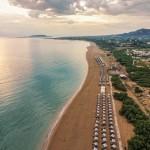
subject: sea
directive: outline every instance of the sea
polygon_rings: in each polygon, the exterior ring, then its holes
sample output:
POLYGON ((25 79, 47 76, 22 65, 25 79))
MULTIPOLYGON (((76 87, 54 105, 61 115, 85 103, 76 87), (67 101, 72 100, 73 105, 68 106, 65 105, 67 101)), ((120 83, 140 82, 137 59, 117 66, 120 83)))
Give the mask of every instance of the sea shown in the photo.
POLYGON ((54 122, 63 108, 80 87, 87 74, 88 67, 86 59, 87 45, 88 47, 89 43, 81 41, 54 40, 50 39, 29 38, 0 38, 0 150, 41 150, 42 145, 49 131, 51 131, 54 122))

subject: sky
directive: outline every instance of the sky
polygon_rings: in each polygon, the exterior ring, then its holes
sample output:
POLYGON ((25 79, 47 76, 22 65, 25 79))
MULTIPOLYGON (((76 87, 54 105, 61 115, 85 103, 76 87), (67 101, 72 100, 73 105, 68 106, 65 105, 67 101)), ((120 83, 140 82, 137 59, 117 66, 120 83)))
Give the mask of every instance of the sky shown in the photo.
POLYGON ((55 36, 60 36, 96 35, 103 35, 121 33, 139 29, 142 28, 150 28, 150 0, 1 0, 0 5, 0 36, 25 36, 33 34, 43 34, 55 36))

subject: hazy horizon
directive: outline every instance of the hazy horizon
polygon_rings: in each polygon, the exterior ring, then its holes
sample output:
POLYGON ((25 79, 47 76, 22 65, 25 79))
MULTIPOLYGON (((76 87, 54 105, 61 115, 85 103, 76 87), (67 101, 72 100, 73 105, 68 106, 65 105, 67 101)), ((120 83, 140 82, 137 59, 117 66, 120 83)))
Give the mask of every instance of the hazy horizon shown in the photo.
POLYGON ((102 35, 115 34, 127 32, 135 30, 142 28, 150 28, 150 5, 149 0, 114 0, 52 0, 1 0, 0 7, 0 17, 1 21, 0 28, 0 36, 26 36, 34 34, 42 34, 54 36, 64 36, 93 35, 102 35))

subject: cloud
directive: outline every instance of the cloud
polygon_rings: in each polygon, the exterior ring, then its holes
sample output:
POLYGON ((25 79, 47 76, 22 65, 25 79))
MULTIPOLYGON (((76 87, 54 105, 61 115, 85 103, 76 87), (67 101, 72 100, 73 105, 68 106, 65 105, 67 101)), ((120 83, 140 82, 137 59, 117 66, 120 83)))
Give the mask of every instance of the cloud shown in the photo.
POLYGON ((59 13, 62 14, 66 14, 73 13, 73 11, 71 5, 72 4, 74 3, 74 0, 9 0, 10 3, 16 5, 26 8, 32 9, 35 10, 46 11, 47 9, 51 9, 51 11, 52 11, 59 14, 59 13))
POLYGON ((38 12, 35 13, 31 12, 31 16, 38 16, 37 14, 43 13, 49 15, 49 16, 54 15, 63 15, 82 14, 96 14, 94 13, 101 14, 118 15, 123 14, 142 15, 149 15, 150 13, 150 4, 149 0, 9 0, 10 3, 18 6, 31 9, 33 11, 40 11, 37 13, 38 12))

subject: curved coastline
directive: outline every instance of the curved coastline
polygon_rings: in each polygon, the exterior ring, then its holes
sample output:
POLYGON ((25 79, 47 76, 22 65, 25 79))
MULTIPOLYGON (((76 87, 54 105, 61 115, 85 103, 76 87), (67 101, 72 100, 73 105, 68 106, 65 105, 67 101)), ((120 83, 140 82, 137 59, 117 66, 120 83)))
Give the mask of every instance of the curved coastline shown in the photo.
POLYGON ((66 103, 63 107, 58 113, 56 116, 56 119, 54 119, 54 122, 51 127, 48 131, 48 133, 45 139, 44 143, 42 143, 42 145, 41 150, 48 150, 48 147, 50 143, 52 138, 56 131, 58 126, 59 126, 59 122, 60 123, 63 116, 66 112, 67 110, 74 100, 83 87, 87 78, 89 70, 89 65, 87 57, 87 54, 89 50, 88 48, 89 46, 90 48, 91 44, 90 42, 86 48, 87 49, 85 54, 86 56, 85 55, 87 70, 86 68, 86 72, 83 79, 78 88, 72 96, 66 103))
POLYGON ((85 81, 81 89, 74 98, 71 102, 69 106, 65 111, 61 117, 51 137, 48 137, 51 139, 46 143, 47 149, 45 150, 71 150, 69 149, 76 150, 84 150, 82 149, 90 150, 92 145, 92 137, 93 133, 91 132, 93 128, 94 121, 95 121, 94 117, 96 112, 96 102, 97 94, 99 91, 98 80, 99 82, 99 68, 95 60, 96 56, 100 55, 100 52, 95 44, 90 44, 87 48, 88 50, 86 54, 86 56, 88 63, 88 73, 85 81))

